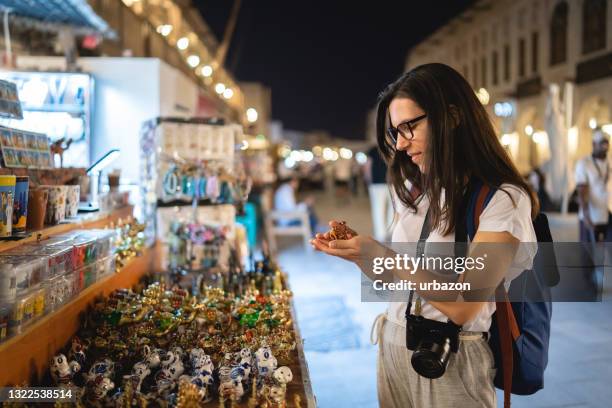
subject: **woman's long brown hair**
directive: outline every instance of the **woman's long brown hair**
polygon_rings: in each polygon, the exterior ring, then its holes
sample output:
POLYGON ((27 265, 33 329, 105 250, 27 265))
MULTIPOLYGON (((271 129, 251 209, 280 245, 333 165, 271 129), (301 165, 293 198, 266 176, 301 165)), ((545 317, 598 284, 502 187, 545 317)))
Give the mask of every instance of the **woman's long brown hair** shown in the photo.
POLYGON ((539 213, 539 203, 536 195, 521 176, 498 139, 488 115, 469 84, 456 70, 444 64, 433 63, 419 66, 404 74, 381 93, 379 97, 376 125, 378 147, 388 166, 388 182, 402 203, 416 212, 417 197, 413 196, 406 185, 406 180, 429 198, 432 227, 439 228, 444 225, 443 234, 448 234, 454 231, 467 179, 476 178, 492 188, 499 188, 503 184, 513 185, 525 191, 531 200, 532 219, 539 213), (395 145, 387 134, 389 105, 394 98, 409 98, 421 107, 427 115, 429 131, 428 147, 424 155, 426 174, 422 174, 417 166, 405 152, 396 153, 395 145), (444 191, 444 203, 440 200, 444 191))

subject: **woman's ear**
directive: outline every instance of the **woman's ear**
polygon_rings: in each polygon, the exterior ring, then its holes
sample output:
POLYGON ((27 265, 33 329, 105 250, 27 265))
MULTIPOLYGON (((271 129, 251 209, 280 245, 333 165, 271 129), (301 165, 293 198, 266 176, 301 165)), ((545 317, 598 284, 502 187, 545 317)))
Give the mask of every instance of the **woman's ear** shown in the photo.
POLYGON ((452 124, 453 129, 460 125, 461 122, 459 109, 454 105, 451 104, 449 107, 449 111, 451 116, 452 124))

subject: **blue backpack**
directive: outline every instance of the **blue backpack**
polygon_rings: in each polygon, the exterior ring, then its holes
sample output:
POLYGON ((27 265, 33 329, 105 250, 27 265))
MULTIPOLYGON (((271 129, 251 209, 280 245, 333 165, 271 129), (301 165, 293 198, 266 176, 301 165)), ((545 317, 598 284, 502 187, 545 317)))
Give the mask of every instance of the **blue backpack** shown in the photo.
MULTIPOLYGON (((552 306, 550 299, 550 288, 558 283, 559 275, 552 249, 545 248, 537 254, 533 264, 533 273, 524 273, 512 281, 509 292, 515 291, 537 293, 535 297, 538 301, 509 302, 507 293, 502 282, 496 290, 496 311, 493 315, 489 343, 492 350, 497 371, 494 381, 495 386, 504 391, 504 407, 510 408, 510 393, 521 395, 531 395, 544 387, 544 371, 548 362, 548 352, 552 306), (548 267, 541 267, 545 263, 548 267)), ((473 240, 477 230, 480 215, 493 196, 496 190, 478 181, 471 181, 462 211, 466 218, 466 225, 456 228, 456 242, 466 242, 467 237, 473 240)), ((553 242, 546 215, 540 212, 533 223, 538 242, 553 242)))

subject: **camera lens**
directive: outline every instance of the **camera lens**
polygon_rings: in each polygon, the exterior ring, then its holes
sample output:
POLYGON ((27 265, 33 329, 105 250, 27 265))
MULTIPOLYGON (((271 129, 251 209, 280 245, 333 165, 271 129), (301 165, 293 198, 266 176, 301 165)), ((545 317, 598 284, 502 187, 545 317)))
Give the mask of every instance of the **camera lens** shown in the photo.
POLYGON ((433 379, 441 377, 444 373, 449 360, 451 351, 450 346, 450 341, 447 337, 438 342, 421 343, 412 356, 411 363, 416 372, 422 376, 428 378, 433 379))

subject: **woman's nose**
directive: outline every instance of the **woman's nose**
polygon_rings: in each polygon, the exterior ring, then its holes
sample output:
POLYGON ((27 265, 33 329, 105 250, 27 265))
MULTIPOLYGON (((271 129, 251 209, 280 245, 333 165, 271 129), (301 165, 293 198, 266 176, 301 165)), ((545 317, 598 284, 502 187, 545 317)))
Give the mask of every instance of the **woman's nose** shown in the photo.
POLYGON ((408 140, 401 135, 398 135, 397 141, 396 144, 396 150, 401 151, 405 150, 410 146, 411 142, 411 141, 408 140))

